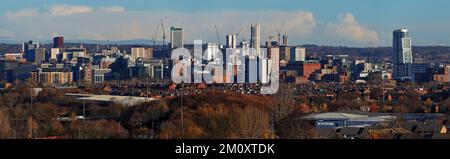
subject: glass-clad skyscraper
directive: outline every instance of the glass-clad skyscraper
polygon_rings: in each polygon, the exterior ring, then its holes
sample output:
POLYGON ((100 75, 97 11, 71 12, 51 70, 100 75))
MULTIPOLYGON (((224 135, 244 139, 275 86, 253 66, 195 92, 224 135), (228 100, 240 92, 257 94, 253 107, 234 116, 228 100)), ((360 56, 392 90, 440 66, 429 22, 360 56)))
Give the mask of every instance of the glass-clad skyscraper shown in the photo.
POLYGON ((413 63, 412 54, 411 39, 409 36, 408 30, 405 28, 401 28, 403 29, 394 30, 393 35, 393 47, 394 55, 393 53, 394 61, 394 66, 393 75, 394 79, 397 79, 406 78, 410 77, 408 68, 410 68, 408 66, 413 63))

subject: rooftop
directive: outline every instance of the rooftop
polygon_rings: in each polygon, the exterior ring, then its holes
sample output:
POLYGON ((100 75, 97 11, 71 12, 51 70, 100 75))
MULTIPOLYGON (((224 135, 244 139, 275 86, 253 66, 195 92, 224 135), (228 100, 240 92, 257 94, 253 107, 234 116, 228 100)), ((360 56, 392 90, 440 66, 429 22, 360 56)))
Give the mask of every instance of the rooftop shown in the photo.
POLYGON ((79 97, 76 99, 83 100, 95 101, 104 102, 116 102, 127 106, 131 106, 144 102, 149 101, 153 101, 157 99, 153 98, 140 97, 130 96, 125 96, 107 95, 103 95, 83 94, 78 94, 68 93, 65 95, 70 96, 74 96, 79 97))

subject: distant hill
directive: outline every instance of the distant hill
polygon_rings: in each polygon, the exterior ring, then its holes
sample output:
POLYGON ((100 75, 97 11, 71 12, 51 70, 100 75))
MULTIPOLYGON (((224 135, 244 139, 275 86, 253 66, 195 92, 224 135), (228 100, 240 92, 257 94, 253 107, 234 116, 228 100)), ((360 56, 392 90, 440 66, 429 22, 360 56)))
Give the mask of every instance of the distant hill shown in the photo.
MULTIPOLYGON (((102 40, 82 39, 64 39, 64 42, 67 43, 74 43, 93 44, 99 44, 104 45, 108 44, 117 45, 153 45, 153 41, 148 39, 140 39, 120 40, 102 40)), ((0 43, 7 44, 17 44, 18 42, 19 41, 12 40, 9 38, 0 38, 0 43)), ((50 44, 54 42, 50 40, 49 40, 34 40, 37 41, 43 44, 50 44)), ((162 41, 156 41, 156 44, 162 44, 162 41)))
MULTIPOLYGON (((387 62, 392 62, 392 57, 393 51, 391 47, 372 47, 364 48, 340 46, 322 46, 310 44, 302 46, 306 48, 307 57, 319 57, 323 55, 332 54, 330 55, 343 54, 350 55, 351 60, 358 58, 362 58, 376 63, 387 62)), ((84 39, 77 40, 67 39, 65 42, 67 47, 79 46, 81 44, 90 51, 95 51, 97 48, 97 44, 99 44, 99 49, 105 49, 107 43, 110 46, 117 46, 121 49, 129 52, 132 46, 137 45, 152 47, 153 43, 151 40, 145 39, 119 40, 115 41, 89 40, 82 40, 84 39)), ((450 46, 413 46, 413 55, 416 61, 421 61, 425 63, 445 63, 450 64, 450 46)), ((8 39, 0 39, 0 55, 9 52, 18 52, 20 48, 17 41, 15 42, 8 41, 8 39)), ((50 48, 52 42, 48 40, 46 41, 40 41, 43 47, 50 48)), ((155 43, 158 46, 163 43, 159 41, 155 43)))

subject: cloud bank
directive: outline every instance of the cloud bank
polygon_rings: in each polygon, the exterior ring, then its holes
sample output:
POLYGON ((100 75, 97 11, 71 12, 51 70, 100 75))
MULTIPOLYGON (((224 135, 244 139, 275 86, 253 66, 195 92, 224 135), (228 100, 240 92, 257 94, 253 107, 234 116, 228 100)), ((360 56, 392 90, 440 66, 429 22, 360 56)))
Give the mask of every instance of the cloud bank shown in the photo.
POLYGON ((366 27, 362 25, 356 20, 355 16, 350 13, 343 13, 345 14, 340 14, 338 17, 338 22, 336 23, 328 23, 326 27, 325 32, 327 35, 332 35, 339 39, 353 42, 364 45, 364 44, 373 45, 378 45, 379 41, 378 33, 376 31, 366 27))
MULTIPOLYGON (((49 39, 53 36, 63 36, 69 39, 119 40, 132 39, 149 39, 154 36, 157 25, 163 20, 165 27, 166 37, 169 37, 169 26, 183 27, 184 39, 188 44, 195 39, 200 39, 206 42, 217 42, 216 31, 215 33, 214 24, 218 27, 221 40, 221 43, 225 43, 225 34, 236 34, 242 27, 243 29, 238 38, 240 40, 244 39, 248 41, 250 29, 250 25, 257 22, 261 23, 261 32, 262 40, 267 40, 270 35, 275 35, 278 29, 288 33, 290 44, 294 44, 315 43, 310 39, 324 39, 340 41, 344 41, 343 45, 350 45, 354 44, 363 45, 376 45, 379 40, 377 32, 366 27, 360 24, 352 14, 348 13, 339 15, 337 22, 331 22, 320 24, 312 12, 304 11, 279 11, 275 10, 261 11, 209 11, 193 12, 171 11, 129 11, 120 6, 108 6, 95 8, 90 6, 57 4, 46 8, 29 8, 6 12, 3 17, 5 24, 5 28, 9 28, 8 32, 14 33, 16 38, 20 40, 35 39, 49 39), (281 23, 285 23, 282 29, 281 23)), ((158 40, 161 40, 162 29, 159 27, 158 40)))

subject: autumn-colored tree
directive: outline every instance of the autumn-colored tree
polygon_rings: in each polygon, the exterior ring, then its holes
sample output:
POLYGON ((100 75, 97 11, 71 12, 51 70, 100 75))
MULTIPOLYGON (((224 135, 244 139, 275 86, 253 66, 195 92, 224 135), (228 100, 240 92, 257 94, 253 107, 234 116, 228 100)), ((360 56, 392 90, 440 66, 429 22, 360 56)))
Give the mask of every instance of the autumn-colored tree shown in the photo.
POLYGON ((319 106, 315 105, 312 105, 310 110, 311 110, 312 113, 319 113, 320 111, 320 110, 319 106))
POLYGON ((42 134, 44 136, 60 136, 64 135, 65 131, 64 127, 63 126, 59 121, 54 120, 46 123, 41 123, 40 126, 39 130, 39 134, 42 134))
POLYGON ((134 131, 140 129, 144 128, 148 128, 152 130, 152 133, 158 133, 161 129, 161 123, 168 118, 169 112, 170 110, 165 101, 154 101, 150 102, 145 102, 130 108, 125 111, 120 115, 121 124, 125 126, 130 132, 131 136, 138 135, 134 133, 134 131))
POLYGON ((268 114, 264 111, 253 106, 246 106, 242 108, 238 106, 226 106, 222 104, 214 107, 208 106, 202 106, 195 116, 195 120, 198 125, 202 128, 203 136, 205 138, 263 138, 264 134, 270 130, 270 125, 271 121, 268 114))
POLYGON ((0 110, 0 139, 7 139, 12 137, 12 131, 11 124, 10 124, 8 116, 4 113, 2 112, 4 111, 0 110))
POLYGON ((236 130, 239 134, 238 138, 242 138, 251 139, 262 138, 263 134, 268 131, 270 131, 270 124, 271 122, 267 113, 258 109, 254 107, 246 107, 242 109, 232 109, 232 113, 231 115, 236 117, 236 123, 238 126, 236 130))
POLYGON ((280 87, 281 90, 283 90, 283 91, 279 91, 275 94, 273 98, 275 99, 270 107, 270 113, 274 121, 276 121, 280 120, 284 118, 290 113, 294 110, 296 104, 295 102, 293 86, 290 84, 282 84, 280 87))
POLYGON ((134 130, 134 137, 137 138, 145 139, 148 138, 153 138, 154 136, 155 135, 151 132, 153 131, 145 127, 141 128, 139 128, 134 130))
POLYGON ((115 139, 124 138, 128 138, 128 131, 121 126, 121 125, 116 122, 112 120, 108 120, 100 119, 102 120, 92 121, 86 121, 84 132, 85 137, 89 139, 111 139, 109 138, 115 139))
POLYGON ((12 108, 18 104, 19 101, 20 103, 18 96, 19 98, 20 94, 14 91, 15 92, 10 92, 3 95, 2 99, 2 103, 3 103, 10 108, 12 108))
POLYGON ((161 124, 161 130, 158 136, 159 136, 160 139, 176 139, 177 137, 177 131, 179 132, 180 129, 178 125, 180 125, 173 122, 175 121, 169 121, 171 120, 167 121, 166 121, 161 124))
POLYGON ((37 137, 38 123, 31 117, 29 117, 27 121, 26 134, 27 135, 25 135, 27 139, 32 139, 37 137))
POLYGON ((210 106, 203 106, 196 112, 195 119, 196 123, 203 128, 204 132, 203 133, 203 138, 230 138, 231 135, 232 137, 232 133, 236 133, 236 129, 237 125, 234 123, 238 120, 233 116, 229 115, 230 113, 230 108, 227 108, 224 104, 220 104, 214 107, 210 106))
POLYGON ((376 102, 369 102, 369 107, 371 112, 378 112, 379 111, 378 106, 376 102))
POLYGON ((306 104, 305 103, 301 103, 299 106, 299 111, 304 114, 309 114, 311 111, 310 107, 306 104))
POLYGON ((39 122, 48 122, 57 118, 58 117, 57 110, 57 106, 52 103, 36 103, 33 107, 33 117, 39 122))
POLYGON ((183 134, 183 138, 186 139, 195 139, 202 138, 203 136, 203 129, 199 126, 193 121, 191 120, 192 118, 187 119, 189 120, 184 120, 184 129, 185 129, 183 134))
POLYGON ((72 138, 76 138, 80 137, 80 124, 79 124, 77 116, 75 112, 71 112, 70 117, 69 116, 70 120, 68 131, 72 138))
POLYGON ((429 108, 433 105, 433 100, 431 98, 427 98, 424 102, 424 106, 425 106, 429 108))
POLYGON ((328 112, 329 111, 328 104, 324 103, 323 102, 320 106, 320 112, 328 112))
POLYGON ((307 121, 302 119, 302 118, 295 115, 286 118, 277 123, 276 124, 276 134, 280 137, 278 138, 287 139, 303 139, 316 138, 318 137, 317 133, 312 125, 307 121))
POLYGON ((87 113, 91 116, 99 117, 112 118, 117 118, 121 116, 123 112, 125 107, 122 104, 118 103, 113 103, 107 106, 100 106, 95 103, 89 103, 89 105, 85 107, 87 107, 87 113))
POLYGON ((65 103, 65 96, 63 92, 62 92, 58 89, 45 89, 40 92, 39 93, 36 97, 36 102, 47 103, 47 102, 51 102, 56 104, 65 103))

